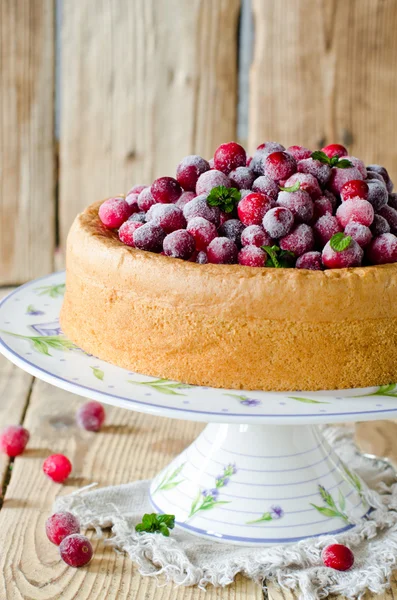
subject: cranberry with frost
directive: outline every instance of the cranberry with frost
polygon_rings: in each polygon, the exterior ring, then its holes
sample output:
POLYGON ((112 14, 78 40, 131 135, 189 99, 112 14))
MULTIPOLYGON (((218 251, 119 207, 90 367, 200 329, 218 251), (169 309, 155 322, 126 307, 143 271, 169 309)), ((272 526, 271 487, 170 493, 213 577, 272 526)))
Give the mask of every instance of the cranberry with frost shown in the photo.
POLYGON ((328 190, 324 190, 323 194, 331 203, 333 210, 334 211, 335 211, 338 205, 338 201, 336 197, 332 192, 328 190))
POLYGON ((220 216, 220 209, 216 206, 208 206, 206 195, 201 195, 196 197, 185 205, 183 208, 183 214, 187 222, 196 217, 201 217, 217 225, 219 224, 220 216))
POLYGON ((239 167, 246 166, 246 153, 244 148, 239 144, 234 141, 222 144, 216 149, 214 156, 214 165, 216 169, 227 174, 239 167))
POLYGON ((282 250, 286 250, 292 252, 296 258, 303 254, 312 250, 314 246, 314 237, 312 228, 306 224, 299 224, 288 234, 279 240, 279 245, 282 250))
POLYGON ((366 177, 367 180, 376 180, 383 184, 386 188, 386 184, 382 176, 379 174, 373 171, 367 170, 366 177))
POLYGON ((124 198, 109 198, 103 202, 99 208, 98 214, 101 221, 107 228, 115 229, 119 228, 131 215, 133 211, 124 198))
POLYGON ((186 229, 179 229, 181 230, 174 231, 166 236, 163 243, 163 248, 165 255, 174 258, 178 258, 187 260, 191 257, 195 250, 195 239, 186 229))
MULTIPOLYGON (((222 225, 227 221, 233 218, 233 214, 234 210, 232 213, 226 213, 222 211, 220 211, 219 225, 221 226, 222 225)), ((248 192, 251 193, 251 191, 248 192)))
POLYGON ((338 208, 336 212, 336 216, 341 226, 344 228, 348 223, 353 221, 369 227, 372 223, 374 218, 374 210, 372 206, 368 201, 355 198, 344 201, 338 208))
POLYGON ((374 215, 374 220, 370 228, 372 233, 374 237, 376 237, 384 233, 389 233, 390 231, 390 226, 386 219, 382 216, 377 214, 374 215))
POLYGON ((256 177, 252 170, 247 167, 239 167, 229 173, 229 178, 233 187, 240 189, 247 189, 251 188, 254 181, 256 177))
POLYGON ((184 157, 177 167, 176 172, 176 178, 182 188, 187 191, 195 191, 197 181, 200 175, 210 169, 209 163, 203 157, 196 155, 189 155, 184 157))
POLYGON ((296 161, 299 161, 310 157, 312 153, 312 151, 302 146, 297 145, 293 145, 293 146, 288 147, 286 151, 294 157, 296 161))
POLYGON ((388 197, 388 205, 397 210, 397 193, 390 193, 388 197))
POLYGON ((328 157, 329 158, 337 157, 340 158, 348 155, 348 153, 347 149, 343 146, 339 144, 331 144, 322 148, 321 151, 325 153, 328 157))
POLYGON ((383 217, 388 223, 390 228, 391 233, 396 234, 397 232, 397 210, 391 207, 392 206, 384 205, 379 211, 379 215, 383 217))
POLYGON ((138 185, 134 185, 128 192, 127 195, 134 193, 139 195, 142 190, 148 187, 149 186, 145 185, 137 184, 138 185))
POLYGON ((274 152, 266 157, 264 167, 264 174, 276 181, 286 180, 297 171, 297 164, 293 156, 285 152, 278 152, 274 152))
POLYGON ((161 251, 165 233, 161 227, 153 223, 150 222, 143 225, 139 228, 134 231, 133 236, 133 240, 135 247, 139 249, 153 252, 157 252, 161 251))
POLYGON ((143 225, 139 221, 128 220, 124 223, 123 223, 119 229, 118 234, 120 241, 129 246, 134 247, 133 235, 136 229, 137 229, 143 225))
POLYGON ((23 453, 30 437, 29 431, 20 425, 10 425, 3 429, 0 435, 0 445, 1 451, 10 457, 15 457, 23 453))
POLYGON ((199 264, 207 264, 208 262, 207 254, 203 251, 201 251, 197 253, 196 260, 195 262, 199 264))
POLYGON ((294 224, 294 216, 291 210, 282 206, 278 206, 269 210, 264 216, 263 221, 263 228, 270 237, 277 239, 286 235, 290 232, 294 224))
POLYGON ((174 203, 178 200, 181 195, 183 191, 178 181, 172 177, 164 176, 166 177, 161 177, 155 180, 151 186, 151 193, 156 203, 164 203, 162 204, 174 203))
POLYGON ((198 196, 203 194, 208 195, 212 189, 219 186, 223 186, 228 188, 232 186, 229 178, 226 174, 219 170, 213 169, 202 174, 199 178, 196 185, 196 192, 198 196))
POLYGON ((72 470, 72 465, 68 458, 61 454, 53 454, 46 458, 43 464, 43 470, 45 474, 55 482, 59 483, 63 483, 69 476, 72 470))
POLYGON ((278 205, 289 209, 297 222, 309 223, 312 219, 314 210, 313 202, 309 194, 303 190, 299 190, 295 192, 289 192, 281 191, 278 196, 277 203, 278 205))
POLYGON ((366 226, 359 223, 353 222, 349 222, 346 227, 344 231, 345 235, 351 236, 363 249, 368 246, 372 239, 372 234, 370 228, 366 226))
POLYGON ((333 235, 342 231, 342 228, 338 221, 336 217, 330 214, 326 214, 319 219, 313 226, 314 234, 316 242, 322 247, 331 239, 333 235))
POLYGON ((151 188, 147 187, 142 190, 139 195, 138 200, 138 206, 140 210, 140 211, 147 212, 151 206, 155 204, 156 202, 151 192, 151 188))
POLYGON ((252 190, 250 189, 241 189, 240 192, 241 199, 252 193, 252 190))
POLYGON ((328 164, 324 164, 319 161, 312 158, 308 158, 302 160, 297 163, 297 171, 303 173, 307 173, 313 175, 318 181, 320 185, 324 187, 327 183, 330 177, 331 173, 331 169, 328 164))
POLYGON ((128 221, 137 222, 142 224, 146 223, 146 213, 142 211, 140 212, 135 213, 130 217, 129 217, 128 221))
POLYGON ((266 263, 267 258, 267 254, 260 248, 253 245, 249 245, 242 248, 238 255, 238 261, 240 265, 248 266, 253 267, 264 267, 266 263))
POLYGON ((348 570, 353 566, 354 562, 354 556, 351 550, 347 546, 340 544, 332 544, 323 549, 322 554, 322 558, 324 565, 330 568, 340 571, 344 571, 348 570))
POLYGON ((354 267, 360 266, 362 261, 364 252, 357 242, 352 238, 349 245, 345 250, 339 251, 332 249, 331 245, 331 241, 327 242, 322 252, 322 263, 328 268, 332 269, 354 267))
POLYGON ((76 414, 76 421, 78 426, 88 431, 96 432, 100 430, 105 420, 105 410, 103 406, 99 402, 95 401, 90 401, 83 404, 78 410, 76 414))
POLYGON ((360 172, 357 168, 353 167, 349 167, 345 169, 334 167, 331 170, 331 174, 330 179, 328 184, 332 192, 336 194, 340 194, 342 188, 348 181, 355 180, 362 180, 363 178, 360 172))
POLYGON ((342 186, 340 194, 342 201, 353 198, 359 198, 367 201, 369 190, 368 185, 365 181, 361 180, 350 180, 342 186))
POLYGON ((272 240, 268 234, 264 230, 260 225, 252 225, 245 228, 241 235, 241 242, 242 246, 246 246, 253 245, 259 247, 268 245, 271 246, 272 244, 272 240))
POLYGON ((362 160, 358 158, 353 156, 348 155, 342 158, 345 160, 349 160, 352 163, 353 167, 357 168, 358 170, 361 174, 363 179, 367 179, 367 170, 365 164, 362 160))
POLYGON ((246 165, 248 167, 249 167, 252 161, 253 156, 252 158, 252 156, 247 156, 246 165))
POLYGON ((257 151, 261 151, 267 153, 267 155, 278 151, 285 151, 285 147, 277 142, 272 141, 268 141, 262 143, 257 146, 257 151))
POLYGON ((264 175, 264 161, 268 155, 274 152, 280 151, 284 151, 285 147, 280 144, 276 142, 264 142, 258 146, 256 151, 253 156, 252 160, 249 166, 256 174, 260 175, 264 175))
POLYGON ((313 211, 313 222, 315 222, 324 215, 328 214, 332 215, 333 211, 333 207, 331 201, 325 196, 323 196, 318 199, 314 201, 313 206, 314 210, 313 211))
POLYGON ((265 175, 262 175, 254 180, 252 187, 252 191, 264 194, 274 200, 276 200, 279 192, 279 187, 274 180, 265 175))
POLYGON ((373 240, 367 249, 366 254, 371 264, 377 265, 397 262, 397 237, 391 233, 385 233, 373 239, 373 240))
POLYGON ((92 557, 93 553, 92 545, 91 544, 87 537, 79 534, 72 534, 62 540, 59 547, 61 559, 70 566, 77 568, 85 565, 89 563, 92 557))
POLYGON ((367 184, 369 189, 368 196, 368 200, 372 205, 375 211, 379 212, 381 208, 387 204, 388 200, 388 193, 384 184, 376 180, 368 180, 367 184))
POLYGON ((154 204, 149 210, 146 217, 148 222, 150 222, 160 226, 166 233, 170 233, 179 229, 182 229, 186 227, 186 220, 181 209, 173 204, 154 204))
POLYGON ((299 189, 306 191, 311 197, 313 201, 317 199, 323 194, 317 180, 313 175, 304 173, 295 173, 287 180, 285 182, 283 186, 287 188, 292 187, 298 183, 299 183, 299 189))
POLYGON ((241 222, 246 226, 253 225, 260 225, 266 212, 272 207, 271 200, 267 195, 259 193, 251 193, 239 201, 237 208, 238 216, 241 222))
POLYGON ((322 270, 323 266, 322 267, 321 253, 317 251, 311 251, 307 252, 299 257, 296 262, 295 267, 299 269, 316 270, 322 270))
POLYGON ((233 264, 237 263, 238 253, 237 247, 233 241, 225 237, 217 237, 211 242, 207 248, 207 254, 208 262, 214 264, 233 264))
POLYGON ((380 165, 374 164, 372 165, 368 165, 367 169, 371 171, 372 172, 378 173, 383 179, 385 183, 387 189, 389 193, 391 193, 393 189, 393 182, 392 182, 389 174, 386 168, 380 165))
POLYGON ((205 219, 201 217, 195 217, 190 220, 187 226, 187 230, 193 237, 195 241, 196 250, 201 251, 206 250, 206 249, 210 242, 218 236, 217 230, 214 224, 205 219))
POLYGON ((188 202, 196 197, 196 193, 194 192, 186 191, 182 193, 182 194, 175 204, 175 206, 177 206, 182 209, 188 202))
POLYGON ((63 511, 54 514, 46 520, 45 527, 47 538, 54 544, 58 546, 64 538, 70 535, 80 533, 80 523, 78 518, 70 512, 63 511))
POLYGON ((130 207, 131 209, 131 213, 139 212, 139 208, 138 203, 139 194, 131 192, 125 197, 125 200, 130 207))
POLYGON ((240 220, 236 219, 229 219, 220 226, 219 231, 219 235, 222 237, 226 237, 231 240, 239 247, 241 247, 241 235, 245 228, 244 224, 240 220))

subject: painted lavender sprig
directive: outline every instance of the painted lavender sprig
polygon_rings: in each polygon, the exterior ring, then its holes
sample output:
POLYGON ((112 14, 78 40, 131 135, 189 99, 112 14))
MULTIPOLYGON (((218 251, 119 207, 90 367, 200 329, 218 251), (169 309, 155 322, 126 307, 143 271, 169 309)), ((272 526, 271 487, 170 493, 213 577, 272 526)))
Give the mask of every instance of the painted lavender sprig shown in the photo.
POLYGON ((192 504, 188 519, 192 517, 196 514, 201 511, 213 509, 217 506, 227 504, 230 502, 219 500, 220 491, 223 487, 227 486, 230 480, 230 477, 237 473, 237 469, 235 464, 230 464, 223 468, 223 473, 219 475, 215 478, 215 488, 200 490, 192 504))
POLYGON ((30 336, 13 333, 8 331, 0 330, 1 332, 11 336, 30 341, 35 351, 48 356, 52 356, 49 351, 49 348, 60 350, 68 350, 77 349, 74 343, 60 335, 52 336, 30 336))
POLYGON ((30 304, 27 308, 26 310, 26 314, 30 316, 38 316, 46 314, 42 311, 34 308, 34 306, 30 304))
POLYGON ((345 498, 343 494, 339 488, 338 501, 337 503, 330 493, 323 486, 319 485, 318 487, 319 493, 321 497, 325 504, 325 506, 319 506, 312 503, 311 504, 316 510, 326 517, 339 518, 343 520, 348 523, 349 519, 345 512, 346 504, 345 498))
POLYGON ((178 478, 182 471, 185 464, 186 463, 182 463, 172 472, 167 471, 163 478, 155 490, 154 489, 153 495, 157 493, 157 492, 161 490, 163 491, 170 490, 178 486, 184 480, 178 478))
POLYGON ((263 522, 267 522, 279 519, 283 517, 284 515, 284 510, 279 506, 271 506, 269 510, 270 511, 265 512, 259 519, 248 521, 247 524, 254 524, 263 522))
POLYGON ((241 405, 252 407, 254 406, 258 406, 262 404, 261 400, 250 398, 244 395, 230 394, 223 394, 223 395, 231 397, 238 400, 241 405))
POLYGON ((65 292, 65 283, 49 286, 42 286, 37 288, 33 291, 37 291, 39 296, 48 295, 52 298, 56 298, 60 296, 63 296, 65 292))
POLYGON ((149 387, 156 391, 169 395, 174 395, 185 396, 185 394, 182 394, 175 390, 191 388, 191 385, 178 382, 174 382, 164 379, 156 379, 158 380, 147 381, 143 382, 139 381, 128 380, 128 383, 130 383, 149 387))

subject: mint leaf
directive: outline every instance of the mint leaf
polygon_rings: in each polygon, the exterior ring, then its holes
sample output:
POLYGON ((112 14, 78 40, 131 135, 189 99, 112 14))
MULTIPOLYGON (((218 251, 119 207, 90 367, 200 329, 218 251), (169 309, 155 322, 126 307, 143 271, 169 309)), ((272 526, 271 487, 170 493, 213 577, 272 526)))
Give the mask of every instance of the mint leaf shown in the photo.
POLYGON ((268 255, 265 265, 266 267, 277 268, 288 268, 293 266, 293 260, 295 257, 293 252, 283 250, 275 245, 271 247, 269 246, 263 246, 261 247, 268 255))
POLYGON ((332 165, 331 160, 324 152, 320 151, 315 151, 311 154, 311 158, 320 162, 324 164, 332 165))
POLYGON ((236 188, 227 188, 224 186, 217 186, 211 190, 207 198, 207 202, 209 206, 218 206, 223 212, 227 213, 231 213, 241 199, 241 195, 240 191, 236 188))
POLYGON ((152 533, 159 532, 163 535, 169 537, 169 529, 173 529, 175 525, 175 516, 173 515, 150 513, 152 514, 145 514, 142 518, 142 522, 136 525, 135 530, 138 532, 147 532, 152 533))
POLYGON ((341 158, 343 159, 338 159, 338 162, 334 165, 338 168, 345 169, 353 166, 351 162, 347 159, 345 159, 341 158))
POLYGON ((347 249, 350 245, 352 240, 352 236, 347 236, 342 232, 340 232, 333 235, 330 240, 330 245, 333 250, 337 252, 341 252, 347 249))
POLYGON ((289 187, 285 187, 279 186, 279 188, 281 191, 290 192, 290 193, 298 191, 300 188, 300 183, 299 181, 294 184, 294 185, 289 187))

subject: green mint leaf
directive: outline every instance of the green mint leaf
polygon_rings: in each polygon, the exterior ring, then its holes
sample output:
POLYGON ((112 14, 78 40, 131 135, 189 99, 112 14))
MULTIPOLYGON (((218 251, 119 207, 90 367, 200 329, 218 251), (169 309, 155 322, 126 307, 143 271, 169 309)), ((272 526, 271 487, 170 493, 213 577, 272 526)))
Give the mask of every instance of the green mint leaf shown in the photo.
POLYGON ((166 525, 162 524, 161 524, 159 528, 160 533, 164 536, 167 537, 170 535, 169 530, 166 525))
POLYGON ((290 192, 290 193, 298 191, 300 188, 300 183, 299 181, 294 184, 294 185, 289 187, 285 187, 279 186, 279 188, 281 191, 290 192))
POLYGON ((347 159, 345 159, 341 158, 343 159, 338 159, 338 160, 335 165, 338 168, 345 169, 353 166, 351 162, 347 159))
POLYGON ((295 258, 293 253, 289 251, 282 250, 277 246, 275 245, 271 247, 269 246, 263 246, 261 247, 268 255, 265 266, 275 268, 288 268, 293 266, 294 258, 295 258))
POLYGON ((147 532, 152 533, 159 532, 165 536, 169 536, 169 529, 173 529, 175 525, 175 515, 160 514, 153 513, 151 514, 145 514, 142 518, 142 522, 136 525, 135 530, 138 532, 147 532))
POLYGON ((339 163, 339 157, 337 156, 335 156, 330 159, 330 165, 333 166, 337 165, 338 161, 339 163))
POLYGON ((340 232, 333 235, 330 240, 330 245, 333 250, 337 252, 341 252, 347 249, 350 245, 352 240, 352 236, 347 236, 342 232, 340 232))
POLYGON ((217 186, 211 190, 207 198, 207 202, 209 206, 218 206, 223 212, 227 213, 231 213, 240 200, 241 198, 241 194, 239 190, 235 188, 227 188, 224 186, 217 186))
POLYGON ((311 158, 314 158, 312 159, 317 160, 322 163, 325 164, 331 165, 331 161, 327 155, 324 152, 320 151, 315 151, 311 154, 311 158))

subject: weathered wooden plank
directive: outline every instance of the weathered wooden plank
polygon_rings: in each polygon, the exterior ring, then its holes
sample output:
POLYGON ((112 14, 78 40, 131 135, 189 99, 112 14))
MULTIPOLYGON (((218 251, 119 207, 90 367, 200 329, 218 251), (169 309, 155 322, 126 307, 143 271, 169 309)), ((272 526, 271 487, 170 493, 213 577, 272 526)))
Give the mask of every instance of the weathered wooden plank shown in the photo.
POLYGON ((53 128, 54 84, 54 3, 50 0, 3 0, 0 4, 0 284, 22 282, 50 271, 52 267, 55 231, 54 212, 55 208, 54 187, 55 182, 53 128))
POLYGON ((82 399, 36 380, 24 424, 32 432, 29 450, 15 460, 12 477, 0 515, 0 598, 31 600, 73 600, 129 600, 133 598, 151 600, 262 600, 261 588, 250 581, 240 578, 236 584, 222 590, 209 587, 207 593, 194 588, 176 588, 171 584, 159 590, 155 580, 140 577, 131 561, 122 554, 118 554, 100 540, 94 541, 95 555, 89 566, 78 570, 68 568, 59 560, 56 548, 47 541, 44 531, 44 524, 57 494, 64 494, 94 481, 103 486, 152 476, 186 446, 201 430, 203 425, 147 416, 120 409, 107 408, 107 424, 100 433, 95 434, 79 430, 74 423, 74 413, 82 399), (67 454, 73 462, 74 470, 67 486, 61 486, 50 481, 41 472, 43 459, 52 452, 62 452, 67 454))
POLYGON ((271 0, 253 0, 255 23, 255 40, 254 59, 251 72, 250 109, 250 143, 253 147, 265 139, 276 139, 287 146, 294 143, 316 148, 333 141, 347 144, 352 154, 364 158, 367 162, 385 164, 397 179, 397 151, 394 136, 397 126, 397 114, 394 100, 397 94, 397 79, 394 74, 397 57, 397 3, 393 0, 331 0, 324 2, 309 0, 275 2, 271 0))
POLYGON ((128 189, 133 183, 149 183, 157 176, 174 173, 179 160, 186 154, 195 153, 210 157, 219 143, 234 138, 236 130, 237 78, 237 25, 240 0, 193 0, 187 3, 183 0, 160 2, 153 0, 109 0, 105 3, 94 0, 65 0, 63 4, 61 81, 60 202, 60 232, 63 245, 70 225, 76 214, 91 202, 128 189))

